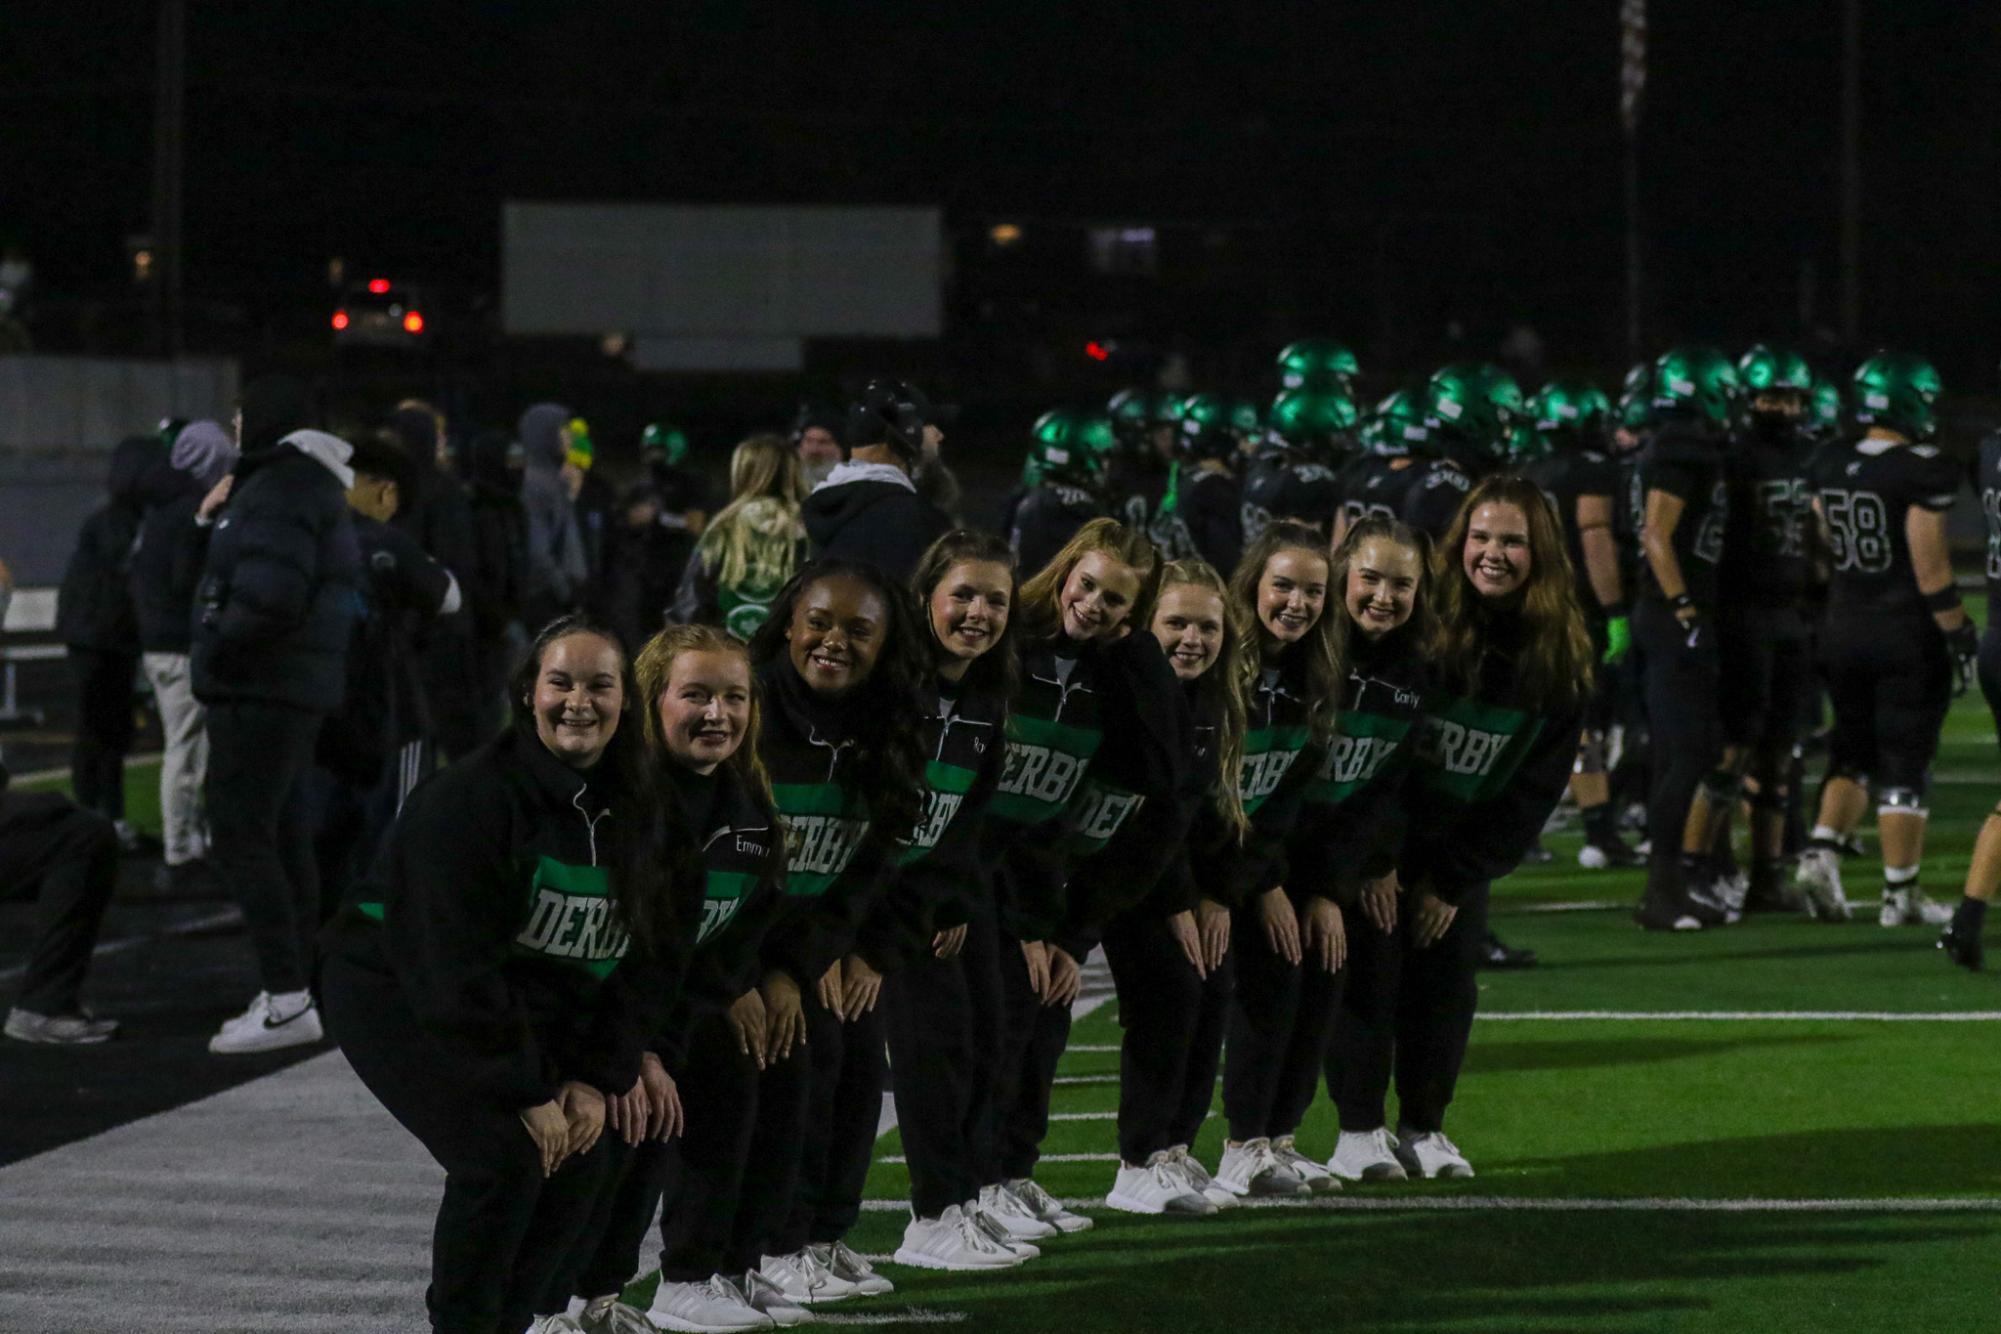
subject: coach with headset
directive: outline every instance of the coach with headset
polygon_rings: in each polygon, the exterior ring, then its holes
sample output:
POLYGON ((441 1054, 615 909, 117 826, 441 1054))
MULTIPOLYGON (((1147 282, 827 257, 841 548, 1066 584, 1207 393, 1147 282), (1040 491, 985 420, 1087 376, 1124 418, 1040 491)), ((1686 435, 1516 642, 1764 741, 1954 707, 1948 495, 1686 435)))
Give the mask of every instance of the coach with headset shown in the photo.
POLYGON ((949 517, 918 492, 913 476, 922 463, 936 459, 943 436, 939 423, 949 417, 949 410, 932 405, 915 387, 900 381, 876 377, 847 411, 847 456, 809 496, 803 505, 803 520, 815 557, 836 556, 872 563, 897 582, 908 582, 927 546, 951 527, 949 517))

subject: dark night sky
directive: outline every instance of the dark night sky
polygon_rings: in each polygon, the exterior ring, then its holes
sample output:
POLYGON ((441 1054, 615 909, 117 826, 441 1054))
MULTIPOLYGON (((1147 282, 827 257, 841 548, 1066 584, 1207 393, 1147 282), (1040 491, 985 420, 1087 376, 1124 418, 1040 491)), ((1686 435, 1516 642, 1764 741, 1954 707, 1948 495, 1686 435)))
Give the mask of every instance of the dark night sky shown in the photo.
MULTIPOLYGON (((1288 287, 1362 343, 1406 321, 1532 319, 1580 356, 1616 342, 1621 325, 1617 0, 1481 4, 1458 0, 1237 5, 1179 23, 1161 5, 318 3, 191 0, 186 223, 190 290, 251 306, 316 300, 330 253, 476 290, 494 283, 499 203, 507 197, 941 203, 954 223, 1044 217, 1244 223, 1265 294, 1288 287)), ((1823 322, 1836 312, 1837 0, 1656 0, 1643 147, 1654 329, 1726 339, 1795 334, 1801 264, 1813 265, 1823 322)), ((1988 377, 2001 336, 1996 224, 2001 192, 2001 7, 1950 0, 1865 0, 1865 321, 1874 336, 1912 341, 1988 377)), ((123 280, 123 236, 143 228, 148 208, 154 7, 143 0, 1 0, 0 232, 27 244, 49 292, 115 289, 123 280)))

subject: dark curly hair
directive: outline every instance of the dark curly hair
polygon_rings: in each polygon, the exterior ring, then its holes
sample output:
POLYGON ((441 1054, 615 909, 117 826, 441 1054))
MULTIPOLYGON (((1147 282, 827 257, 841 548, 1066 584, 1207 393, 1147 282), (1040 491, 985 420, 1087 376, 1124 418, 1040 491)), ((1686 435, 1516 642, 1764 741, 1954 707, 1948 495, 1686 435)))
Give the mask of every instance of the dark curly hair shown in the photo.
POLYGON ((934 662, 942 662, 947 655, 930 623, 929 602, 937 587, 955 565, 974 561, 999 564, 1010 570, 1008 617, 1001 636, 968 667, 964 680, 968 687, 1012 701, 1019 680, 1018 632, 1019 577, 1012 548, 997 535, 966 529, 955 529, 937 538, 920 558, 911 582, 916 612, 925 627, 934 662))
POLYGON ((907 839, 923 811, 926 750, 920 715, 911 705, 928 688, 932 670, 924 634, 912 609, 910 594, 871 564, 826 556, 793 575, 774 599, 768 616, 748 644, 754 667, 760 668, 786 652, 796 604, 811 585, 837 577, 853 578, 875 592, 884 605, 887 632, 869 677, 843 694, 843 702, 855 723, 856 752, 849 789, 864 796, 870 809, 870 840, 907 839))

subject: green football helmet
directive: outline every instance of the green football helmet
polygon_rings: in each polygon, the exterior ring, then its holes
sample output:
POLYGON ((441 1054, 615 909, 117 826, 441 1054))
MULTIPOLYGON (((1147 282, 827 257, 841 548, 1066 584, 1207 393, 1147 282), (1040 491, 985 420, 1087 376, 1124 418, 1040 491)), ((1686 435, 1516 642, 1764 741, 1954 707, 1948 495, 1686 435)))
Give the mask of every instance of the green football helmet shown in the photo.
POLYGON ((1181 416, 1182 400, 1171 393, 1139 387, 1122 389, 1112 397, 1107 406, 1110 421, 1120 443, 1132 447, 1144 447, 1149 432, 1161 426, 1178 424, 1181 416))
POLYGON ((1351 439, 1360 416, 1357 406, 1344 389, 1332 388, 1317 390, 1293 389, 1280 393, 1272 404, 1268 417, 1270 435, 1277 443, 1323 461, 1330 460, 1343 450, 1351 439))
POLYGON ((1687 415, 1711 429, 1721 431, 1731 426, 1740 399, 1741 383, 1735 366, 1720 352, 1706 346, 1684 345, 1671 348, 1654 361, 1647 383, 1648 407, 1657 414, 1687 415))
POLYGON ((1429 434, 1419 393, 1408 389, 1399 389, 1382 399, 1360 425, 1358 437, 1363 449, 1369 454, 1381 457, 1398 457, 1407 455, 1424 445, 1429 434))
POLYGON ((1925 357, 1882 349, 1863 362, 1853 375, 1853 416, 1858 424, 1888 428, 1913 441, 1923 442, 1935 438, 1937 431, 1936 402, 1942 391, 1942 383, 1934 366, 1925 357))
POLYGON ((653 423, 645 426, 641 439, 641 455, 650 463, 660 463, 671 467, 683 464, 690 449, 687 434, 678 427, 663 423, 653 423))
POLYGON ((1753 346, 1738 361, 1737 368, 1744 392, 1748 398, 1755 398, 1758 394, 1771 391, 1792 391, 1804 396, 1811 395, 1815 379, 1813 371, 1806 358, 1796 350, 1761 343, 1753 346))
POLYGON ((1840 435, 1844 403, 1840 385, 1834 380, 1817 376, 1811 392, 1807 416, 1803 430, 1808 439, 1816 441, 1832 440, 1840 435))
POLYGON ((1098 419, 1069 409, 1059 408, 1044 413, 1032 426, 1028 460, 1041 479, 1088 486, 1094 483, 1103 467, 1106 432, 1093 425, 1098 419))
POLYGON ((1215 393, 1198 393, 1183 400, 1181 419, 1184 439, 1191 434, 1188 427, 1190 420, 1205 426, 1217 424, 1243 444, 1254 444, 1263 438, 1264 427, 1260 412, 1254 403, 1215 393))
POLYGON ((1506 457, 1508 439, 1515 425, 1527 418, 1527 407, 1517 383, 1501 368, 1486 363, 1456 363, 1440 369, 1426 383, 1423 400, 1429 442, 1435 452, 1452 446, 1490 462, 1506 457))
MULTIPOLYGON (((1592 449, 1602 442, 1609 428, 1613 405, 1605 393, 1587 380, 1559 378, 1544 385, 1530 402, 1529 408, 1536 432, 1544 438, 1544 446, 1553 449, 1592 449)), ((1514 457, 1514 441, 1511 437, 1510 454, 1514 457)))
POLYGON ((1352 350, 1340 342, 1325 338, 1308 338, 1295 341, 1280 351, 1276 360, 1282 387, 1286 390, 1309 389, 1348 388, 1359 373, 1359 364, 1352 350))
POLYGON ((1539 424, 1524 420, 1516 423, 1510 431, 1506 441, 1506 453, 1509 465, 1517 467, 1549 457, 1556 452, 1557 445, 1550 432, 1542 428, 1539 424))

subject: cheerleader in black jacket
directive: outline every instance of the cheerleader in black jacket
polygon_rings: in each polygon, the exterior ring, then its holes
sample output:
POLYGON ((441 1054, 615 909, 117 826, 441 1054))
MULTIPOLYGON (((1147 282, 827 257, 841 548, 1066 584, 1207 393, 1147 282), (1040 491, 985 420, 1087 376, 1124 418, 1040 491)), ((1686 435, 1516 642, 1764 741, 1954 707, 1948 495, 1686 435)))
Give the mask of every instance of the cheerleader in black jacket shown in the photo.
POLYGON ((662 800, 637 727, 625 715, 634 693, 617 639, 579 618, 564 618, 541 632, 513 685, 514 727, 413 791, 371 874, 360 881, 326 933, 321 995, 331 1030, 361 1080, 447 1171, 426 1301, 434 1330, 477 1334, 516 1334, 549 1310, 545 1295, 589 1214, 606 1160, 600 1143, 608 1100, 642 1095, 642 1039, 679 984, 682 926, 695 907, 676 902, 675 858, 688 839, 662 800))
POLYGON ((1406 801, 1410 831, 1398 860, 1397 889, 1379 880, 1363 890, 1362 913, 1387 935, 1369 973, 1352 978, 1330 1077, 1344 1135, 1363 1133, 1372 1142, 1344 1159, 1356 1176, 1471 1177, 1472 1168, 1442 1128, 1461 1066, 1478 998, 1474 972, 1486 922, 1490 882, 1516 869, 1566 786, 1581 709, 1592 684, 1592 655, 1561 533, 1538 488, 1519 477, 1498 474, 1474 486, 1434 560, 1441 636, 1406 801), (1398 1134, 1387 1135, 1384 1101, 1393 1061, 1399 1102, 1398 1134))
POLYGON ((884 1043, 877 1003, 885 960, 861 934, 923 809, 925 758, 922 716, 911 706, 929 683, 924 647, 904 590, 872 566, 830 557, 805 568, 781 591, 749 647, 769 705, 758 744, 787 833, 786 907, 766 935, 761 953, 768 1042, 753 1140, 732 1242, 735 1262, 759 1271, 785 1300, 752 1300, 775 1319, 796 1320, 799 1313, 782 1309, 890 1290, 888 1282, 862 1268, 844 1277, 822 1261, 855 1220, 874 1142, 884 1077, 884 1043))

